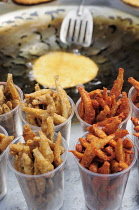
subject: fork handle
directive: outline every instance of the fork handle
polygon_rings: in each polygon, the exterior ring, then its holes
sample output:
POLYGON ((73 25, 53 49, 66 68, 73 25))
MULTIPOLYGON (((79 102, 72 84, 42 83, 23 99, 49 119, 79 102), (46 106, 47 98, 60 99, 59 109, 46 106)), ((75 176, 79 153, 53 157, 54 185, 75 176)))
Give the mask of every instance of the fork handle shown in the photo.
POLYGON ((85 4, 85 0, 82 0, 77 12, 77 15, 80 16, 83 14, 84 4, 85 4))

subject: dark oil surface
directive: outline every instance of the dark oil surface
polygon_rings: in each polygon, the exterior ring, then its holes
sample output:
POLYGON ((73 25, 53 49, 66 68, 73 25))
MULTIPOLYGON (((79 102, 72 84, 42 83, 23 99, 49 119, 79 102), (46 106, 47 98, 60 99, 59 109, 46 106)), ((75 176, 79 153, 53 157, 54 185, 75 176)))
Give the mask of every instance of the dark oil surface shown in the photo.
MULTIPOLYGON (((8 71, 14 75, 14 83, 18 85, 22 89, 24 93, 29 93, 34 91, 34 86, 36 82, 32 76, 31 68, 29 68, 29 64, 35 59, 44 54, 51 51, 63 51, 75 53, 80 54, 87 56, 96 62, 99 67, 99 71, 97 77, 93 80, 89 82, 84 85, 86 90, 89 91, 99 88, 107 87, 109 89, 111 88, 114 80, 116 79, 118 70, 119 68, 123 68, 125 70, 123 91, 128 91, 131 86, 126 79, 131 76, 138 80, 139 80, 139 26, 133 23, 132 19, 123 19, 120 17, 98 18, 100 17, 94 19, 94 27, 93 40, 92 44, 89 48, 85 48, 78 46, 74 45, 68 46, 61 43, 59 39, 59 30, 61 22, 61 19, 54 20, 48 25, 34 23, 34 26, 31 22, 18 26, 8 28, 0 33, 0 81, 6 81, 8 71)), ((78 97, 77 87, 73 88, 66 89, 69 96, 73 98, 74 101, 77 101, 78 97)))

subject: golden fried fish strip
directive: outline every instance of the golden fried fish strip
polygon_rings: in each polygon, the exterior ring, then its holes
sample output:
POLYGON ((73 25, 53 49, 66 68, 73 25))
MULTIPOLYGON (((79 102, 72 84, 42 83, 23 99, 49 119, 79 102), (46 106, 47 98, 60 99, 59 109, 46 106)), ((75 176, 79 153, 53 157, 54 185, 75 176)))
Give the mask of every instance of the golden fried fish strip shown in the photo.
POLYGON ((41 153, 38 148, 35 148, 33 151, 34 156, 36 159, 37 164, 39 169, 42 174, 52 171, 54 168, 54 167, 50 162, 49 160, 45 159, 43 155, 41 153))
POLYGON ((110 113, 110 109, 108 105, 104 105, 104 109, 101 111, 100 112, 97 116, 96 119, 97 123, 99 121, 102 121, 106 119, 107 115, 111 114, 110 113))
POLYGON ((124 161, 124 153, 122 140, 120 137, 117 141, 115 148, 115 153, 116 159, 119 163, 119 161, 124 161))
POLYGON ((37 125, 35 117, 30 114, 26 114, 25 118, 26 116, 26 121, 30 124, 34 126, 38 126, 37 125))
POLYGON ((98 171, 98 163, 96 162, 94 162, 90 164, 89 169, 91 171, 97 173, 98 171))
POLYGON ((21 153, 22 155, 22 152, 27 153, 30 157, 31 155, 29 146, 25 145, 20 142, 16 143, 18 144, 13 144, 11 143, 9 147, 10 147, 10 154, 14 155, 14 156, 18 155, 18 157, 21 153))
POLYGON ((0 85, 0 105, 2 105, 3 104, 5 100, 4 91, 4 86, 2 85, 0 85))
POLYGON ((133 86, 134 86, 134 87, 138 92, 139 90, 139 82, 135 79, 133 77, 129 77, 128 80, 129 83, 133 86))
POLYGON ((17 154, 14 159, 14 168, 18 171, 22 173, 24 173, 23 169, 21 165, 21 156, 20 158, 17 154))
POLYGON ((109 135, 115 133, 119 126, 121 122, 121 120, 117 118, 116 119, 116 120, 110 123, 105 125, 102 129, 107 135, 109 135))
POLYGON ((129 134, 128 130, 124 129, 123 130, 117 129, 115 133, 115 137, 114 140, 118 140, 119 138, 123 138, 125 136, 129 134))
POLYGON ((109 160, 108 159, 108 156, 100 149, 96 149, 96 156, 105 161, 109 160))
POLYGON ((84 114, 85 112, 84 117, 84 121, 90 124, 92 124, 95 118, 95 111, 92 105, 92 103, 91 99, 89 95, 81 85, 80 87, 79 85, 78 90, 81 96, 82 102, 83 100, 84 108, 84 114))
POLYGON ((133 148, 133 144, 130 139, 126 138, 123 140, 123 147, 127 149, 131 149, 130 150, 133 148))
POLYGON ((103 165, 101 165, 103 166, 98 169, 98 173, 103 174, 110 174, 110 163, 107 161, 105 161, 103 165))
POLYGON ((2 107, 3 114, 10 112, 10 108, 5 104, 3 104, 2 107))
POLYGON ((64 117, 55 113, 54 114, 54 124, 57 125, 64 123, 67 119, 64 117))
POLYGON ((73 150, 69 150, 69 152, 72 152, 74 156, 78 158, 79 159, 81 159, 82 158, 84 154, 80 152, 73 150))
POLYGON ((120 99, 121 103, 117 113, 119 114, 122 113, 124 114, 125 118, 127 118, 129 114, 130 108, 130 104, 129 100, 127 96, 127 93, 126 92, 122 92, 122 98, 120 99))
POLYGON ((11 111, 13 107, 11 106, 13 106, 11 101, 7 101, 6 104, 9 108, 11 111))
POLYGON ((10 143, 11 143, 14 138, 14 136, 5 136, 0 143, 0 150, 1 152, 5 150, 10 143))
POLYGON ((94 124, 90 127, 89 128, 89 132, 91 128, 92 128, 96 136, 98 136, 100 138, 105 138, 107 136, 106 133, 95 124, 94 124))
POLYGON ((53 150, 54 156, 54 163, 56 167, 60 165, 63 161, 60 155, 61 151, 60 147, 61 145, 62 137, 60 132, 58 132, 58 133, 55 144, 54 151, 53 150))
POLYGON ((135 117, 131 117, 131 120, 135 126, 138 126, 139 124, 139 119, 135 117))
POLYGON ((19 102, 20 103, 18 99, 13 99, 12 101, 11 99, 12 106, 14 109, 17 105, 18 107, 19 102))
POLYGON ((6 85, 4 90, 4 94, 8 95, 9 93, 9 89, 10 83, 13 83, 13 78, 12 74, 8 73, 7 78, 6 85))
POLYGON ((35 105, 33 106, 43 104, 47 105, 48 103, 46 99, 46 94, 43 95, 35 97, 32 101, 32 105, 35 105))
POLYGON ((95 151, 96 153, 96 144, 93 142, 91 142, 86 149, 84 153, 80 163, 83 167, 88 168, 96 155, 95 151))
POLYGON ((13 83, 9 83, 9 88, 13 101, 15 99, 20 101, 20 97, 18 92, 17 89, 16 89, 14 84, 13 83))
POLYGON ((40 131, 39 134, 41 139, 40 140, 40 144, 39 149, 42 154, 44 157, 46 159, 50 161, 50 163, 52 163, 54 159, 54 155, 53 152, 50 147, 48 141, 47 137, 43 134, 44 133, 40 131))
POLYGON ((52 94, 53 92, 53 90, 49 89, 42 89, 40 90, 39 90, 29 94, 25 94, 25 99, 29 99, 29 98, 33 99, 34 98, 45 94, 48 93, 52 94))
POLYGON ((34 159, 34 175, 38 175, 41 174, 41 173, 38 167, 36 159, 34 159))
POLYGON ((112 106, 110 112, 110 117, 114 117, 115 116, 118 109, 121 104, 121 100, 120 99, 117 101, 116 102, 115 95, 113 95, 111 96, 112 100, 112 106))
POLYGON ((35 117, 40 118, 41 119, 43 114, 44 114, 49 116, 46 110, 39 109, 27 107, 22 107, 22 110, 27 113, 34 116, 35 117))
POLYGON ((20 160, 22 162, 20 163, 22 168, 23 168, 24 173, 29 175, 33 175, 33 163, 31 159, 28 155, 29 154, 27 154, 23 152, 20 160))
POLYGON ((123 76, 124 78, 124 69, 120 68, 119 69, 118 75, 115 81, 114 82, 113 86, 110 91, 110 95, 113 95, 114 94, 116 98, 117 99, 120 95, 123 85, 124 81, 123 76))
POLYGON ((52 117, 49 116, 47 119, 47 133, 46 134, 47 138, 53 141, 54 137, 54 123, 52 117))
POLYGON ((31 129, 29 125, 27 124, 25 124, 23 130, 23 136, 25 141, 30 140, 28 139, 33 139, 36 135, 31 129))
POLYGON ((66 118, 67 120, 70 115, 71 113, 71 105, 69 101, 69 99, 66 92, 62 87, 59 82, 59 76, 55 76, 54 78, 57 92, 59 96, 61 103, 62 116, 66 118))

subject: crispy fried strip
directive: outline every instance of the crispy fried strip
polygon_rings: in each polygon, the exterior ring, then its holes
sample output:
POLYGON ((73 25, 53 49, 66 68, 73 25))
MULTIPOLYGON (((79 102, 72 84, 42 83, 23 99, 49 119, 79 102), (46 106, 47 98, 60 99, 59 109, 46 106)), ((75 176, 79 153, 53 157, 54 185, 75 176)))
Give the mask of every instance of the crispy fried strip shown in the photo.
POLYGON ((119 163, 119 161, 123 161, 124 163, 124 153, 122 140, 120 137, 117 141, 115 148, 115 153, 116 159, 119 163))
POLYGON ((41 153, 38 148, 35 148, 33 151, 33 153, 37 163, 39 169, 42 174, 45 173, 46 173, 53 170, 54 168, 54 167, 50 162, 49 160, 45 159, 43 155, 41 153))
POLYGON ((62 162, 63 161, 60 155, 60 149, 62 138, 61 134, 59 131, 57 137, 55 144, 54 151, 53 150, 54 154, 54 164, 57 166, 59 166, 62 162))
POLYGON ((135 79, 133 77, 129 77, 128 80, 129 83, 133 86, 134 86, 134 87, 138 92, 139 90, 139 82, 135 79))
POLYGON ((110 163, 107 161, 105 161, 103 165, 101 166, 103 167, 98 168, 98 173, 105 174, 110 174, 110 163))
POLYGON ((123 85, 124 81, 123 76, 124 78, 124 69, 120 68, 119 69, 119 70, 117 78, 114 82, 113 86, 110 91, 110 95, 113 95, 114 94, 116 98, 117 99, 120 95, 123 85))
POLYGON ((69 99, 66 92, 62 87, 59 82, 59 76, 55 76, 54 78, 57 91, 58 95, 60 99, 61 103, 62 116, 66 118, 67 120, 70 115, 71 113, 71 106, 69 100, 69 99))
POLYGON ((95 118, 95 111, 92 105, 91 98, 90 99, 89 95, 82 86, 78 86, 78 91, 80 92, 81 98, 83 102, 84 106, 84 114, 85 112, 84 117, 84 121, 90 124, 92 124, 95 118))

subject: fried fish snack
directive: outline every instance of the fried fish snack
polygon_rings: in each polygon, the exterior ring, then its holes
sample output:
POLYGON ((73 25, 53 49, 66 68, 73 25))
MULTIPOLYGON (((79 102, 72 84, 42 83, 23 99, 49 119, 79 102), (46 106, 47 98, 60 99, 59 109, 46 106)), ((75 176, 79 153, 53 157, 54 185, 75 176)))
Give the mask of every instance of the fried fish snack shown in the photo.
POLYGON ((78 90, 81 96, 82 102, 83 100, 84 108, 84 118, 83 120, 88 123, 91 124, 92 124, 93 120, 94 122, 95 114, 95 110, 94 110, 92 105, 91 98, 90 98, 88 93, 87 93, 81 85, 80 87, 79 85, 78 90))
POLYGON ((12 74, 9 73, 7 76, 7 79, 5 87, 4 85, 0 85, 0 115, 10 112, 13 109, 18 105, 20 100, 20 96, 15 86, 13 81, 12 74))
MULTIPOLYGON (((118 75, 115 81, 111 90, 107 90, 107 88, 103 88, 103 90, 98 89, 93 91, 89 92, 86 91, 83 86, 79 86, 78 89, 80 96, 80 100, 77 110, 79 116, 82 120, 91 125, 93 124, 104 125, 111 123, 114 119, 113 117, 118 117, 118 115, 122 122, 123 121, 129 116, 130 110, 130 103, 128 98, 126 92, 122 92, 122 89, 124 81, 124 69, 120 68, 119 67, 118 75)), ((111 131, 112 134, 114 132, 112 131, 111 131)))
POLYGON ((62 163, 62 159, 60 155, 61 151, 60 153, 60 148, 62 137, 60 132, 58 132, 57 138, 55 143, 54 152, 54 163, 56 167, 60 165, 62 163))
POLYGON ((114 82, 112 89, 110 91, 110 95, 115 95, 116 100, 119 96, 120 96, 124 81, 123 76, 124 78, 124 69, 120 68, 119 69, 119 70, 117 78, 114 82))
POLYGON ((35 86, 35 92, 29 94, 25 94, 25 101, 24 103, 20 103, 22 111, 26 113, 25 118, 28 123, 35 126, 41 127, 44 133, 45 132, 50 130, 46 128, 45 123, 51 129, 49 126, 49 121, 53 119, 53 126, 55 126, 64 123, 68 119, 71 114, 72 110, 70 101, 68 96, 66 92, 61 86, 59 82, 59 78, 60 77, 56 76, 54 78, 56 86, 56 90, 55 91, 51 89, 40 89, 40 88, 37 83, 37 86, 35 86), (48 123, 47 121, 46 123, 47 119, 48 117, 48 123))
MULTIPOLYGON (((53 170, 55 168, 62 163, 63 160, 62 160, 61 156, 65 151, 64 147, 61 145, 62 139, 60 132, 59 132, 55 142, 54 139, 54 135, 50 135, 53 136, 53 139, 49 139, 47 135, 41 131, 38 132, 38 134, 33 132, 28 124, 26 124, 23 129, 23 133, 24 143, 20 142, 16 143, 18 144, 13 144, 11 143, 9 147, 10 148, 10 152, 9 153, 14 156, 14 165, 16 169, 22 173, 24 173, 30 175, 37 175, 46 173, 53 170)), ((6 137, 0 134, 0 147, 2 143, 2 139, 6 137)), ((54 131, 53 129, 52 134, 54 131)))
POLYGON ((133 148, 134 146, 130 139, 125 135, 129 134, 127 130, 121 130, 119 129, 115 132, 109 135, 107 135, 102 128, 98 127, 97 124, 94 124, 86 129, 89 131, 84 137, 80 138, 78 143, 76 146, 76 150, 69 150, 69 152, 72 152, 74 156, 78 159, 79 159, 80 164, 87 169, 97 173, 101 173, 108 174, 115 173, 123 170, 129 166, 132 161, 133 148))
POLYGON ((42 174, 45 173, 46 173, 53 170, 54 168, 54 167, 50 162, 49 160, 44 158, 44 157, 41 153, 38 148, 35 148, 33 151, 34 158, 36 159, 36 162, 39 169, 42 174))
POLYGON ((0 145, 0 154, 6 149, 9 144, 13 141, 14 137, 15 136, 6 136, 2 134, 1 136, 0 145))

